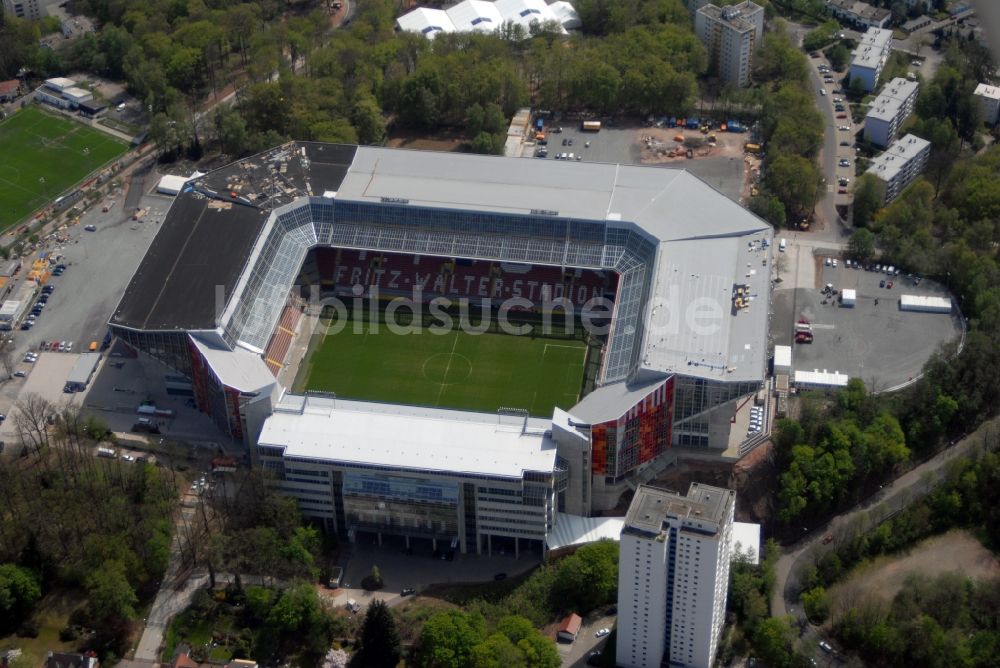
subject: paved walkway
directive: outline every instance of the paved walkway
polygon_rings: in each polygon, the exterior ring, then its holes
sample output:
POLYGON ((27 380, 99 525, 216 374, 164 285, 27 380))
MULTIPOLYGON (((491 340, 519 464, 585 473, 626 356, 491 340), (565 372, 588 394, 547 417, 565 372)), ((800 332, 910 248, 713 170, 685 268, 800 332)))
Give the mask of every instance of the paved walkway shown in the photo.
POLYGON ((996 443, 1000 424, 1000 417, 983 424, 978 430, 891 482, 888 487, 850 511, 836 517, 825 525, 813 531, 783 554, 776 565, 776 582, 771 601, 771 612, 774 617, 789 614, 804 622, 804 614, 800 607, 792 607, 800 591, 799 575, 803 566, 837 547, 839 542, 861 530, 868 530, 925 496, 947 473, 947 465, 953 460, 971 455, 980 450, 984 443, 996 443), (824 546, 823 538, 829 534, 834 539, 824 546))

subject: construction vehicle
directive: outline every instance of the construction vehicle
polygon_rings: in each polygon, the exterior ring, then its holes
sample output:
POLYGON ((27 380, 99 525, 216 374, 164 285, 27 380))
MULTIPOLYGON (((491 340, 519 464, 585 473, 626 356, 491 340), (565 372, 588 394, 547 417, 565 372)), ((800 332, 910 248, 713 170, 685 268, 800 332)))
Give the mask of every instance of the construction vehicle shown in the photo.
POLYGON ((595 132, 599 132, 601 128, 601 121, 583 121, 581 124, 581 130, 584 131, 595 132))

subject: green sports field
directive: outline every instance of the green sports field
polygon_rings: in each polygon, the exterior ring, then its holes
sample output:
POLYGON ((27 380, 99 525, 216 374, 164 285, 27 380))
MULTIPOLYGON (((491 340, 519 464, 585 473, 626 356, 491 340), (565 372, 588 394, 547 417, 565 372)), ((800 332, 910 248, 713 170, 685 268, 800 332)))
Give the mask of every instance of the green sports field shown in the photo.
POLYGON ((568 408, 577 402, 582 385, 586 351, 585 343, 574 340, 550 339, 487 333, 476 335, 455 330, 439 335, 422 329, 418 334, 398 335, 381 326, 378 333, 355 334, 350 327, 313 341, 311 354, 300 371, 296 389, 333 392, 343 398, 492 412, 501 407, 525 409, 533 416, 550 416, 554 406, 568 408))
POLYGON ((73 120, 43 111, 35 106, 29 106, 19 111, 0 124, 0 230, 5 229, 52 200, 93 171, 126 152, 127 144, 73 120))

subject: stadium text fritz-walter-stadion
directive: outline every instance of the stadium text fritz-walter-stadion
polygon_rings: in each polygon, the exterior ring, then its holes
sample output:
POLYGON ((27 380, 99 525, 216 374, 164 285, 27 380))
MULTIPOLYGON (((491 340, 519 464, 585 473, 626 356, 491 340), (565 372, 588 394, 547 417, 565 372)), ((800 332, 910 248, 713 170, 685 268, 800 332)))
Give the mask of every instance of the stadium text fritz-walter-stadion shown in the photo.
MULTIPOLYGON (((617 506, 622 493, 656 476, 671 445, 726 449, 736 404, 761 388, 765 377, 771 266, 771 230, 768 225, 685 170, 608 164, 556 162, 299 142, 290 143, 196 178, 184 185, 109 323, 123 342, 191 379, 197 405, 229 436, 246 444, 255 463, 274 472, 275 484, 298 499, 303 514, 352 539, 361 533, 419 538, 466 552, 540 550, 562 514, 588 516, 617 506), (517 386, 502 405, 483 412, 457 410, 431 391, 424 401, 376 401, 343 393, 291 392, 282 373, 295 340, 334 301, 353 309, 351 325, 387 322, 391 301, 400 297, 428 307, 441 300, 474 303, 481 319, 501 315, 523 325, 563 315, 558 327, 581 332, 589 352, 581 386, 550 414, 530 415, 535 388, 517 386)), ((375 363, 366 374, 392 374, 375 363)), ((397 344, 407 351, 408 337, 399 335, 397 344)))

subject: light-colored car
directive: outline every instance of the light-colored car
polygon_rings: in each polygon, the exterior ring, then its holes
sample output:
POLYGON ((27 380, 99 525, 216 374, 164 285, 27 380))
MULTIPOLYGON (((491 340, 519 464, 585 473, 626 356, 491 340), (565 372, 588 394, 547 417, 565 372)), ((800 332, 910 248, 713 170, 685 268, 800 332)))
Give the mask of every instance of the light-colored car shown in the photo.
POLYGON ((73 342, 68 342, 66 345, 66 352, 72 352, 73 346, 73 342))
POLYGON ((67 348, 66 349, 67 344, 65 341, 61 341, 58 346, 58 351, 61 352, 65 352, 67 348))
POLYGON ((603 637, 609 634, 610 633, 610 629, 606 628, 601 628, 595 633, 595 637, 603 637))

